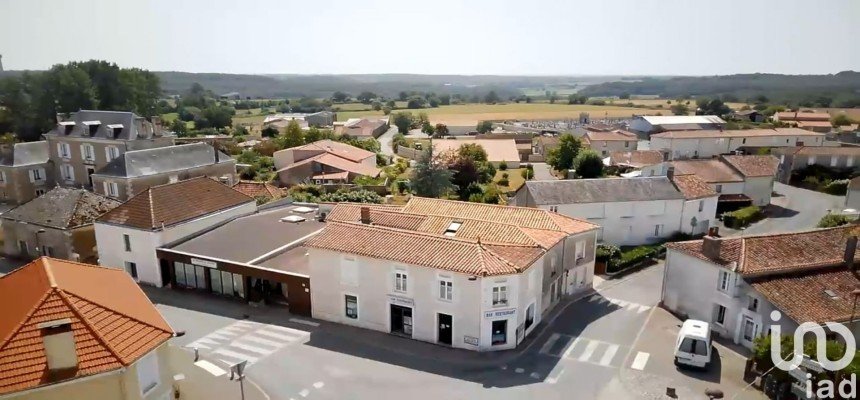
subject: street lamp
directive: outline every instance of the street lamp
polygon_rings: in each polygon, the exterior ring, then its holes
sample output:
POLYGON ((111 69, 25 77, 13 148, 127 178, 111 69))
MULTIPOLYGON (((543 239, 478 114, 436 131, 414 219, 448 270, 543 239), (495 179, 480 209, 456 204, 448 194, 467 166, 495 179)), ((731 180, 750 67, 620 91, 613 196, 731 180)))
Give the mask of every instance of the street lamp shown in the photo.
POLYGON ((240 387, 241 399, 243 400, 245 399, 243 382, 245 377, 243 372, 245 367, 247 363, 247 359, 240 362, 231 366, 229 371, 231 371, 230 380, 234 380, 234 379, 239 381, 240 387))

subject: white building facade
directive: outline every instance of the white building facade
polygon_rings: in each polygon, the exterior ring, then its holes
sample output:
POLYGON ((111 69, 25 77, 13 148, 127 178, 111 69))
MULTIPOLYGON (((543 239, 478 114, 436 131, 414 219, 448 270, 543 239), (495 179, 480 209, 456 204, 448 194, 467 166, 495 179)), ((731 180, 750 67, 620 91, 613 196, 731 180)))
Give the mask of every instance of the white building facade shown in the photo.
POLYGON ((732 153, 742 147, 783 147, 806 146, 824 146, 826 135, 796 128, 777 128, 775 129, 726 130, 681 131, 665 132, 652 135, 650 139, 650 149, 666 152, 669 160, 701 158, 708 158, 724 154, 732 153))

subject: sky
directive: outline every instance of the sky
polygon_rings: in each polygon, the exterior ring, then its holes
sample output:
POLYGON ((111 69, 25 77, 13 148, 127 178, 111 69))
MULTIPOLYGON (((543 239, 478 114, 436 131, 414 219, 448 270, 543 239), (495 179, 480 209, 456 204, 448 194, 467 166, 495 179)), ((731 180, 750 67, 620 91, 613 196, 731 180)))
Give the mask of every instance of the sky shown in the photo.
POLYGON ((860 0, 723 0, 497 0, 493 1, 329 0, 0 0, 0 53, 5 70, 46 69, 55 64, 93 59, 107 60, 123 66, 160 71, 239 73, 355 74, 388 73, 499 75, 710 75, 759 72, 797 74, 821 74, 860 69, 860 0))

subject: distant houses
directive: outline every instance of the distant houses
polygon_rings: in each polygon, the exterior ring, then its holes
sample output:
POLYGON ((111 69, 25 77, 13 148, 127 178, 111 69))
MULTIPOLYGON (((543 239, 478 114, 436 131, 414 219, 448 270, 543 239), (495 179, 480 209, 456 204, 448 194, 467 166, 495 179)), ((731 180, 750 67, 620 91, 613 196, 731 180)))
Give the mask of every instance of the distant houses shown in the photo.
POLYGON ((363 139, 379 137, 389 129, 388 118, 382 119, 352 118, 344 122, 334 122, 334 133, 338 135, 343 135, 363 139))
POLYGON ((635 116, 628 127, 631 131, 648 135, 662 132, 686 130, 684 131, 701 130, 719 130, 725 127, 726 121, 719 117, 714 115, 695 115, 691 116, 635 116))
POLYGON ((604 157, 608 156, 610 152, 636 150, 638 141, 636 134, 622 130, 614 130, 598 131, 588 130, 583 139, 583 145, 595 151, 604 157))
POLYGON ((779 158, 779 169, 778 180, 783 183, 789 183, 791 178, 792 172, 815 165, 837 169, 848 169, 860 167, 860 147, 830 147, 803 146, 801 147, 788 147, 772 149, 770 153, 779 158))
POLYGON ((0 201, 9 205, 17 205, 25 203, 43 194, 55 186, 53 167, 50 163, 49 147, 46 141, 6 144, 0 145, 0 201))
POLYGON ((308 144, 274 152, 274 164, 280 183, 285 186, 290 186, 307 182, 319 184, 335 184, 350 183, 358 176, 378 177, 382 171, 376 167, 376 154, 347 144, 330 140, 322 140, 308 144))
POLYGON ((266 116, 263 122, 264 127, 272 127, 280 129, 286 128, 290 121, 296 121, 302 129, 307 129, 310 127, 332 127, 337 118, 336 113, 328 111, 321 111, 313 113, 286 113, 270 115, 266 116))

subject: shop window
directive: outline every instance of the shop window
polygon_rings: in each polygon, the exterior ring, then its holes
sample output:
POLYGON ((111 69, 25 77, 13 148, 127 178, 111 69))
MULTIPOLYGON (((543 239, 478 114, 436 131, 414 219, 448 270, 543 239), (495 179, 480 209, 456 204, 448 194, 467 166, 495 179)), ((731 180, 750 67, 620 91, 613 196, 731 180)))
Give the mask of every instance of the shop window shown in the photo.
POLYGON ((491 343, 493 345, 503 345, 507 343, 507 320, 492 321, 491 332, 492 332, 491 343))

